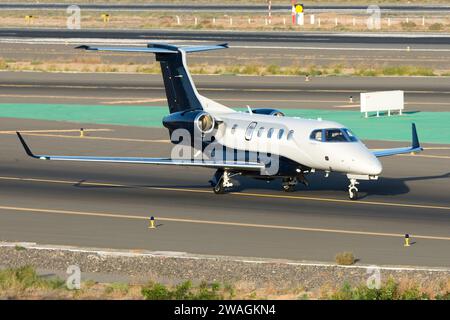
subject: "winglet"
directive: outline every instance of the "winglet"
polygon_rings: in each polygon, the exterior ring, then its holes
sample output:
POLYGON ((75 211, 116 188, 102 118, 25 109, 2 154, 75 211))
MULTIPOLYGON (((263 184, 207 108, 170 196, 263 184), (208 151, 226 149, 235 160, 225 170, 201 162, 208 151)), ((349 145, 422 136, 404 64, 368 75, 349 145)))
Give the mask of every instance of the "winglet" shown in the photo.
POLYGON ((412 148, 415 149, 420 148, 422 151, 423 149, 420 145, 420 144, 417 133, 416 128, 416 127, 415 123, 412 123, 412 148))
POLYGON ((23 138, 19 132, 16 132, 17 135, 19 139, 20 140, 23 147, 28 156, 35 158, 40 158, 36 156, 35 156, 30 149, 23 138))

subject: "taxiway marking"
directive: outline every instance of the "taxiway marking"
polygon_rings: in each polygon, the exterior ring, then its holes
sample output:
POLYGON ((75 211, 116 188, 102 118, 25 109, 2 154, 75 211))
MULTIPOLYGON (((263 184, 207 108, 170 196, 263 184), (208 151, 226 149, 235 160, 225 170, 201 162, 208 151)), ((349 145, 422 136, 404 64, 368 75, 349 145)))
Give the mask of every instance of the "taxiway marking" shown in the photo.
MULTIPOLYGON (((278 199, 305 200, 314 201, 336 203, 342 203, 354 205, 366 205, 383 206, 400 207, 424 209, 443 210, 450 211, 450 206, 440 206, 421 204, 401 203, 374 201, 360 200, 356 201, 352 200, 329 198, 291 195, 263 194, 244 192, 231 192, 229 194, 235 196, 267 198, 278 199)), ((31 182, 54 183, 61 184, 98 186, 119 187, 133 187, 133 185, 118 184, 110 183, 77 181, 61 180, 48 179, 30 178, 14 177, 0 176, 0 180, 26 181, 31 182)), ((164 187, 147 187, 149 186, 142 187, 134 185, 134 187, 137 187, 145 189, 166 191, 213 194, 213 191, 201 189, 196 189, 164 187)))
MULTIPOLYGON (((88 140, 104 140, 119 141, 138 142, 161 143, 168 143, 171 141, 162 139, 160 140, 155 139, 155 140, 142 139, 128 138, 103 137, 91 136, 78 136, 60 135, 56 134, 34 133, 29 133, 24 131, 20 131, 21 134, 29 136, 40 136, 44 137, 65 138, 73 139, 88 140)), ((16 134, 16 132, 11 132, 13 133, 3 133, 6 134, 16 134)), ((75 131, 79 132, 79 129, 75 131)))
MULTIPOLYGON (((162 217, 158 216, 157 221, 165 221, 200 224, 217 225, 251 228, 259 228, 284 230, 329 233, 384 237, 399 237, 403 238, 404 234, 376 232, 362 231, 354 230, 336 229, 316 228, 293 226, 273 225, 246 223, 224 221, 204 220, 167 217, 162 217)), ((31 208, 8 206, 0 206, 0 210, 5 210, 21 212, 60 214, 69 215, 86 216, 110 218, 148 220, 149 218, 145 216, 133 215, 128 215, 113 213, 91 212, 64 210, 47 209, 39 208, 31 208)), ((437 240, 450 241, 450 237, 426 235, 415 235, 414 233, 413 237, 418 239, 437 240)))
MULTIPOLYGON (((0 131, 0 134, 14 134, 18 131, 23 134, 27 134, 44 133, 42 134, 49 133, 53 133, 51 132, 58 133, 65 133, 78 132, 81 130, 79 129, 52 129, 50 130, 16 130, 4 131, 0 131)), ((85 133, 86 132, 108 132, 113 131, 113 129, 109 129, 104 128, 100 129, 83 129, 85 133)), ((66 137, 66 136, 61 135, 61 136, 66 137)))
POLYGON ((431 155, 417 154, 413 155, 409 154, 399 154, 395 156, 400 156, 417 157, 429 158, 446 159, 450 159, 450 156, 431 155))

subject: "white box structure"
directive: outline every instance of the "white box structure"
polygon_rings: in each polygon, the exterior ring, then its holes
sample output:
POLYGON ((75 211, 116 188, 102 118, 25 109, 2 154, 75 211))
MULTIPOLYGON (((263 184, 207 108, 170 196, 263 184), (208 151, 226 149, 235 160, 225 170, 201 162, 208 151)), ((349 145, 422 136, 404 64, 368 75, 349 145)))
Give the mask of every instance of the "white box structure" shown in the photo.
POLYGON ((404 91, 400 90, 395 90, 391 91, 368 92, 360 94, 360 104, 361 112, 364 112, 367 119, 368 115, 368 112, 376 112, 378 117, 380 111, 388 111, 388 116, 390 116, 393 110, 398 110, 400 115, 401 115, 404 108, 404 91))

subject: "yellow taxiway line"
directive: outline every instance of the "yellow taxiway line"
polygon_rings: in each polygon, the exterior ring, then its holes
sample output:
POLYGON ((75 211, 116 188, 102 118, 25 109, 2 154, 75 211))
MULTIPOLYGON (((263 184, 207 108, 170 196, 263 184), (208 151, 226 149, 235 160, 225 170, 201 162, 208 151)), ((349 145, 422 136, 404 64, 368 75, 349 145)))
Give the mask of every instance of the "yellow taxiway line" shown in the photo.
MULTIPOLYGON (((231 192, 228 194, 235 196, 262 198, 279 199, 302 200, 335 203, 342 203, 352 205, 367 205, 380 206, 401 207, 422 209, 443 210, 450 211, 450 206, 439 206, 422 204, 402 203, 375 201, 360 200, 356 201, 352 200, 329 198, 305 196, 274 194, 264 194, 244 192, 231 192)), ((0 176, 0 180, 23 181, 32 182, 51 183, 77 185, 96 186, 121 187, 132 187, 133 185, 116 184, 112 183, 93 182, 61 180, 30 178, 0 176)), ((154 190, 196 193, 204 193, 211 194, 213 191, 202 189, 196 189, 165 187, 151 187, 145 186, 139 188, 154 190)))
MULTIPOLYGON (((216 225, 230 226, 248 228, 259 228, 285 230, 298 231, 318 232, 323 233, 331 233, 357 235, 367 236, 390 237, 404 237, 404 234, 388 233, 351 230, 337 229, 316 228, 293 226, 273 225, 246 223, 224 221, 204 220, 167 217, 158 217, 155 218, 159 221, 165 221, 185 223, 216 225)), ((31 208, 8 206, 0 206, 0 210, 34 213, 44 213, 70 215, 85 216, 109 218, 130 219, 149 220, 149 218, 145 216, 133 215, 128 215, 113 213, 89 212, 65 210, 61 210, 37 208, 31 208)), ((450 241, 450 237, 425 235, 415 235, 414 233, 413 237, 419 239, 450 241)))
MULTIPOLYGON (((17 131, 21 131, 19 132, 23 134, 44 133, 65 133, 80 132, 80 129, 52 129, 48 130, 16 130, 4 131, 0 131, 0 134, 16 134, 17 131)), ((83 129, 85 133, 86 132, 106 132, 115 131, 112 129, 108 129, 104 128, 100 129, 90 129, 86 128, 88 129, 83 129)), ((65 137, 67 136, 62 136, 65 137)))
POLYGON ((415 155, 407 154, 399 154, 396 156, 401 156, 406 157, 404 156, 411 157, 418 157, 429 158, 446 159, 450 159, 450 156, 431 155, 421 154, 413 154, 415 155))
MULTIPOLYGON (((78 139, 85 140, 104 140, 119 141, 138 142, 161 143, 168 143, 171 141, 167 140, 163 140, 165 139, 159 140, 155 139, 155 140, 142 139, 126 138, 104 137, 92 136, 88 136, 84 135, 83 137, 79 136, 60 135, 56 134, 34 133, 29 133, 20 131, 21 134, 31 136, 53 137, 58 138, 78 139)), ((16 134, 16 132, 12 132, 14 133, 4 133, 7 134, 16 134)), ((77 130, 78 133, 81 130, 77 130)))

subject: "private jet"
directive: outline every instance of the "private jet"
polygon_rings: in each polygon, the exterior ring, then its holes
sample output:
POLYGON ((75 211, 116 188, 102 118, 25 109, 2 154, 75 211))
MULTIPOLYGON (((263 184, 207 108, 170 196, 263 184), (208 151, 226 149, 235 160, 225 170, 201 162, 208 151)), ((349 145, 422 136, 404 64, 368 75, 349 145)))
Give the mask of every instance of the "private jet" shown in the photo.
POLYGON ((166 165, 213 168, 216 172, 210 181, 214 193, 221 194, 231 189, 236 182, 232 178, 236 176, 244 176, 269 181, 276 179, 282 179, 282 189, 287 192, 293 191, 298 182, 308 185, 305 175, 321 171, 326 178, 332 172, 338 172, 346 175, 350 183, 348 187, 349 198, 353 200, 358 198, 358 180, 377 180, 382 171, 382 166, 378 158, 388 156, 422 151, 417 134, 415 124, 412 124, 412 145, 407 147, 373 151, 368 149, 348 127, 338 123, 324 120, 287 117, 279 109, 255 109, 249 108, 238 111, 218 103, 199 94, 188 70, 185 56, 190 53, 228 48, 228 44, 192 46, 180 46, 158 43, 151 43, 144 47, 96 47, 84 45, 76 48, 92 51, 137 52, 155 54, 160 64, 169 110, 169 114, 163 118, 162 123, 168 129, 171 142, 175 144, 171 157, 163 158, 74 156, 34 155, 19 132, 17 134, 27 154, 36 159, 49 160, 166 165), (187 146, 193 151, 188 153, 187 146))

